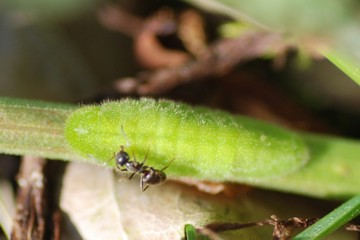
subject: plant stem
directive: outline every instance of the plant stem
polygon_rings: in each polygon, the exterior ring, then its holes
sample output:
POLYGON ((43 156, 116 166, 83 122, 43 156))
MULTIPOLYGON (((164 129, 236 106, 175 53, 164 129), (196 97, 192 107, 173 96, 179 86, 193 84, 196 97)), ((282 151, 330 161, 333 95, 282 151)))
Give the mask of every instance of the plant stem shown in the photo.
MULTIPOLYGON (((281 177, 272 177, 268 179, 254 179, 247 181, 241 180, 241 176, 237 179, 229 179, 229 181, 247 183, 260 187, 324 198, 348 198, 360 193, 360 156, 360 141, 328 136, 324 136, 304 133, 299 133, 310 152, 309 162, 303 167, 296 171, 281 177)), ((36 101, 0 98, 0 152, 6 154, 40 156, 51 159, 68 160, 80 160, 104 165, 100 162, 94 162, 92 158, 81 157, 69 146, 64 137, 64 131, 65 123, 69 115, 79 108, 71 105, 51 103, 36 101)), ((214 175, 206 176, 200 171, 192 177, 220 182, 214 175)), ((179 167, 186 168, 185 163, 179 162, 179 167)), ((166 170, 171 178, 172 173, 170 168, 166 170)), ((174 156, 165 156, 170 160, 174 156)))
POLYGON ((267 181, 258 181, 253 184, 263 187, 271 188, 288 192, 299 193, 324 198, 340 198, 344 199, 349 198, 360 193, 360 167, 360 141, 329 136, 301 133, 310 151, 310 160, 304 167, 295 172, 282 177, 271 179, 267 181))
POLYGON ((25 100, 5 98, 0 98, 0 146, 1 152, 7 154, 39 156, 54 159, 69 160, 82 159, 68 145, 65 140, 63 133, 66 119, 77 107, 72 105, 51 103, 29 100, 25 100))

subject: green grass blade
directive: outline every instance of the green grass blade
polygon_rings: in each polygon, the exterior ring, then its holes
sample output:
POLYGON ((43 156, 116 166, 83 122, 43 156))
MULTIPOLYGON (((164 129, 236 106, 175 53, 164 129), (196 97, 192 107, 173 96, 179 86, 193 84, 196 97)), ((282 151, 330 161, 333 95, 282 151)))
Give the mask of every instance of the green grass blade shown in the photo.
POLYGON ((360 195, 357 195, 340 206, 321 219, 316 223, 299 234, 292 239, 297 240, 306 240, 311 239, 313 240, 320 239, 331 233, 357 216, 360 214, 360 195))
POLYGON ((188 240, 195 240, 196 238, 196 230, 193 225, 189 224, 186 224, 185 227, 185 239, 188 240))
MULTIPOLYGON (((360 141, 342 138, 301 133, 294 133, 299 134, 299 138, 304 141, 305 146, 309 151, 310 157, 309 162, 299 169, 284 176, 272 175, 277 177, 261 179, 256 176, 245 181, 241 173, 225 178, 230 181, 248 184, 279 191, 290 192, 324 198, 348 198, 360 194, 360 164, 359 160, 360 152, 360 141)), ((65 123, 70 115, 78 108, 73 105, 59 104, 35 101, 0 98, 0 152, 6 154, 39 156, 51 159, 72 160, 85 160, 89 162, 95 162, 86 153, 81 157, 73 150, 65 139, 64 133, 65 123)), ((203 165, 201 169, 208 168, 210 174, 206 175, 204 171, 196 171, 192 176, 201 179, 217 181, 223 181, 228 172, 209 162, 209 158, 200 159, 195 157, 197 162, 196 166, 203 165)), ((180 157, 186 157, 186 154, 193 154, 192 149, 189 153, 182 151, 179 155, 177 161, 171 165, 177 168, 170 167, 165 171, 170 177, 182 171, 183 176, 191 174, 187 169, 191 170, 194 166, 193 161, 179 161, 180 157)), ((110 121, 107 126, 104 122, 105 131, 103 135, 108 142, 114 132, 121 135, 120 129, 109 130, 114 121, 110 121)), ((170 159, 174 158, 174 154, 159 150, 160 160, 166 159, 158 165, 163 167, 170 159)), ((104 149, 104 159, 108 159, 118 148, 121 142, 115 139, 113 148, 104 149)), ((136 133, 138 139, 142 140, 150 136, 156 136, 160 138, 158 134, 146 135, 147 128, 140 128, 136 133)), ((91 139, 95 143, 88 146, 85 150, 98 146, 99 134, 94 134, 91 139)), ((213 143, 206 141, 206 145, 212 150, 218 146, 218 141, 213 143)), ((84 118, 74 130, 79 132, 79 126, 84 126, 89 119, 84 118)), ((137 112, 136 117, 148 119, 144 112, 137 112)), ((220 115, 217 111, 206 110, 209 115, 215 114, 220 115)), ((267 163, 262 161, 257 163, 261 167, 266 167, 267 163)), ((79 145, 84 146, 84 138, 79 138, 79 145)), ((130 137, 132 128, 126 128, 126 133, 130 137)), ((110 115, 109 120, 120 119, 116 116, 110 115)), ((224 127, 220 124, 217 131, 223 132, 224 127)), ((174 138, 171 143, 173 147, 179 138, 174 138)), ((143 152, 147 151, 149 146, 146 142, 143 152)), ((102 165, 106 163, 99 160, 95 163, 102 165)), ((151 161, 154 163, 156 155, 152 155, 151 161)), ((235 148, 240 145, 234 145, 224 147, 235 148)), ((139 142, 133 142, 134 146, 139 147, 139 142)), ((233 169, 231 165, 221 163, 227 167, 233 169)), ((154 148, 159 141, 150 145, 154 148)), ((99 123, 93 127, 98 130, 99 123)), ((251 154, 258 156, 256 150, 251 154)), ((233 115, 228 115, 228 119, 232 119, 233 115)), ((125 121, 128 125, 133 120, 125 121)), ((178 103, 173 103, 176 109, 178 103)), ((159 121, 154 121, 155 126, 159 121)), ((102 159, 92 154, 97 159, 102 159)), ((248 118, 249 123, 253 120, 248 118)), ((189 136, 194 135, 191 131, 189 136)), ((132 110, 127 108, 126 112, 132 110)), ((114 164, 113 160, 110 164, 114 164)))
POLYGON ((293 173, 285 176, 264 181, 259 180, 253 183, 255 185, 288 192, 299 193, 316 197, 329 198, 348 199, 360 193, 360 167, 360 141, 330 136, 301 133, 302 137, 305 141, 310 150, 310 161, 304 167, 293 173))
POLYGON ((323 52, 322 54, 330 61, 341 70, 354 81, 358 84, 360 85, 360 63, 354 59, 349 58, 351 57, 345 56, 335 51, 329 51, 327 52, 323 52))
POLYGON ((208 240, 210 239, 206 236, 198 233, 196 229, 193 225, 190 224, 186 224, 185 227, 185 240, 208 240))
POLYGON ((72 151, 65 140, 63 132, 66 119, 76 108, 72 105, 51 103, 38 101, 6 98, 0 98, 0 145, 1 153, 19 155, 26 155, 39 156, 54 159, 70 160, 71 159, 79 159, 78 155, 72 151))

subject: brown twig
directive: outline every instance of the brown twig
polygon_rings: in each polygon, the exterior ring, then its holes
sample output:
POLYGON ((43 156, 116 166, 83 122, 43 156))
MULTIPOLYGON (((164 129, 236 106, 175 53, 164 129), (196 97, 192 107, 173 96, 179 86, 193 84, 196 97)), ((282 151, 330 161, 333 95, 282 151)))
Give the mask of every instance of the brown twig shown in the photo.
POLYGON ((264 221, 245 223, 214 223, 206 225, 204 228, 198 229, 199 233, 208 236, 211 240, 219 239, 216 233, 233 230, 239 230, 245 228, 257 226, 263 226, 270 225, 274 226, 273 237, 274 240, 289 240, 294 230, 300 228, 306 228, 315 223, 319 219, 315 218, 307 219, 294 217, 286 220, 280 220, 273 214, 270 219, 264 221))
MULTIPOLYGON (((141 83, 133 90, 140 95, 161 94, 181 84, 192 81, 197 81, 209 78, 222 77, 228 73, 238 64, 263 56, 267 53, 275 53, 279 51, 283 51, 284 45, 282 37, 278 33, 258 32, 246 32, 241 37, 234 39, 225 39, 221 40, 210 47, 207 50, 199 59, 188 62, 180 67, 160 69, 160 70, 154 72, 140 73, 133 81, 141 83)), ((117 83, 118 90, 122 92, 121 84, 117 83)))
POLYGON ((351 224, 347 226, 346 229, 346 230, 351 231, 357 232, 357 239, 358 239, 360 240, 360 225, 357 225, 351 224))
POLYGON ((121 9, 121 7, 114 5, 109 5, 102 9, 98 14, 98 18, 101 24, 107 28, 112 30, 119 31, 134 38, 134 51, 139 63, 143 66, 150 69, 165 68, 179 66, 188 61, 191 57, 188 53, 178 50, 166 48, 159 41, 158 36, 173 34, 177 31, 177 23, 174 12, 168 8, 161 9, 145 20, 139 18, 121 9))
POLYGON ((54 225, 53 230, 53 240, 59 240, 61 235, 60 227, 61 223, 61 215, 60 210, 58 210, 54 212, 52 216, 52 220, 54 225))
POLYGON ((20 172, 18 176, 18 182, 19 188, 17 198, 17 210, 15 216, 11 239, 16 240, 33 239, 37 240, 43 239, 45 230, 44 207, 44 200, 43 196, 44 188, 44 177, 43 172, 46 161, 42 158, 25 156, 23 159, 20 168, 20 172))
POLYGON ((279 220, 274 214, 269 221, 269 224, 274 226, 273 237, 274 240, 288 240, 290 239, 292 234, 295 229, 304 228, 306 228, 310 226, 319 220, 316 218, 307 219, 294 217, 286 220, 279 220))
POLYGON ((348 225, 346 228, 346 230, 351 231, 360 232, 360 225, 356 225, 350 224, 352 225, 348 225))
POLYGON ((192 9, 188 9, 181 13, 179 17, 178 26, 178 35, 188 52, 189 52, 197 58, 201 57, 206 50, 207 46, 207 39, 205 31, 205 24, 204 20, 200 14, 196 11, 192 9))
POLYGON ((183 51, 164 47, 159 40, 157 36, 164 36, 169 35, 176 32, 177 28, 177 24, 174 13, 171 9, 165 8, 160 10, 155 14, 146 20, 143 26, 140 30, 138 35, 134 39, 134 51, 137 58, 140 63, 145 67, 151 69, 166 68, 170 68, 177 67, 182 65, 191 59, 191 56, 187 53, 183 51))
POLYGON ((290 46, 280 33, 252 31, 244 32, 239 38, 233 39, 223 39, 207 47, 203 20, 199 14, 193 10, 187 10, 181 13, 177 16, 171 9, 165 8, 161 9, 147 19, 143 20, 124 11, 118 6, 108 6, 99 12, 99 21, 106 27, 110 29, 120 31, 133 37, 134 39, 134 51, 140 63, 144 66, 151 69, 159 69, 153 72, 144 72, 139 74, 134 78, 121 79, 114 84, 116 89, 122 93, 135 93, 141 95, 151 95, 163 93, 181 84, 192 81, 198 81, 210 78, 218 78, 223 76, 230 72, 236 65, 265 55, 270 53, 281 56, 290 46), (157 38, 161 35, 177 34, 178 39, 182 41, 183 45, 188 52, 164 47, 157 38), (196 58, 191 57, 190 53, 196 58))

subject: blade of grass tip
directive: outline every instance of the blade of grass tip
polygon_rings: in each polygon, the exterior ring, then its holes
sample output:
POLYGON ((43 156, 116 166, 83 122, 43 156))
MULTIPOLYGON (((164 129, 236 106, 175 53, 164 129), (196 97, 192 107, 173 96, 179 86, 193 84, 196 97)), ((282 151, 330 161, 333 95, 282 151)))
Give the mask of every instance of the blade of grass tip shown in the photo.
POLYGON ((360 73, 359 62, 356 60, 348 56, 345 56, 337 52, 332 50, 333 51, 321 52, 330 62, 331 62, 341 70, 347 75, 354 81, 358 84, 360 85, 360 73))
POLYGON ((196 238, 196 230, 193 225, 189 224, 186 224, 185 227, 185 239, 188 240, 195 240, 196 238))
POLYGON ((328 214, 313 225, 303 231, 293 238, 293 240, 306 240, 311 239, 315 240, 317 239, 321 239, 327 235, 328 235, 360 214, 360 195, 357 195, 346 202, 328 214))

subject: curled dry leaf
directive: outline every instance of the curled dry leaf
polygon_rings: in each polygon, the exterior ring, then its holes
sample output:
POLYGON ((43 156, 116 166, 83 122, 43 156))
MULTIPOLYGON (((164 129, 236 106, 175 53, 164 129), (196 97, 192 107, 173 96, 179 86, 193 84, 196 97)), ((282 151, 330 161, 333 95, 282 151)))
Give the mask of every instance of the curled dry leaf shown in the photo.
POLYGON ((163 68, 153 72, 138 74, 137 78, 141 83, 137 88, 136 92, 142 95, 159 94, 172 89, 176 86, 192 81, 200 81, 205 79, 224 76, 230 72, 237 65, 245 62, 265 55, 266 54, 277 54, 277 51, 282 51, 286 46, 282 48, 274 46, 285 45, 284 41, 281 35, 277 33, 259 32, 250 31, 243 34, 241 37, 232 39, 224 39, 209 46, 206 51, 202 53, 198 59, 190 61, 183 65, 172 68, 163 68))
POLYGON ((360 225, 354 225, 352 224, 348 226, 347 225, 346 230, 350 231, 354 231, 360 233, 360 225))
POLYGON ((128 239, 121 223, 120 214, 115 200, 114 189, 114 183, 111 171, 107 169, 100 168, 89 165, 77 163, 73 163, 68 166, 64 179, 63 188, 60 201, 60 206, 69 216, 73 222, 81 236, 85 239, 128 239))
POLYGON ((177 23, 175 14, 171 9, 167 8, 161 9, 147 19, 142 19, 124 10, 119 6, 113 5, 109 5, 98 11, 98 19, 103 26, 109 29, 121 32, 134 38, 134 51, 139 63, 143 66, 150 69, 174 67, 180 66, 190 60, 190 55, 183 51, 167 48, 162 45, 158 38, 160 36, 175 33, 177 28, 177 23))
POLYGON ((185 52, 178 50, 173 49, 169 49, 163 46, 160 42, 158 38, 159 35, 166 35, 172 32, 176 31, 177 26, 174 14, 172 10, 167 8, 165 8, 158 11, 155 15, 148 19, 146 21, 141 30, 138 34, 134 39, 134 50, 138 60, 142 66, 152 69, 161 68, 171 68, 180 66, 184 64, 190 60, 190 55, 185 52))
MULTIPOLYGON (((208 224, 219 222, 234 222, 243 223, 266 219, 270 215, 276 213, 289 216, 320 216, 319 208, 308 203, 295 200, 291 196, 271 194, 267 192, 249 192, 241 196, 231 197, 220 195, 210 195, 197 191, 193 188, 169 181, 159 186, 152 186, 145 192, 141 192, 139 184, 139 178, 135 177, 130 182, 119 182, 119 176, 114 176, 112 171, 97 166, 81 163, 71 163, 65 173, 60 206, 67 213, 81 235, 83 239, 125 239, 138 240, 181 239, 184 235, 184 224, 191 224, 198 229, 208 224)), ((270 239, 273 230, 270 226, 248 228, 236 231, 229 231, 219 234, 220 239, 270 239)), ((354 237, 341 233, 332 239, 341 239, 352 240, 354 237)))
POLYGON ((227 186, 223 183, 212 182, 202 181, 197 180, 192 178, 187 177, 183 177, 178 179, 177 180, 190 186, 194 186, 200 191, 202 191, 211 194, 218 194, 224 191, 226 187, 227 186))
MULTIPOLYGON (((212 196, 203 194, 177 184, 168 182, 164 185, 151 187, 145 192, 141 192, 139 185, 139 179, 135 178, 128 182, 119 182, 117 177, 110 170, 90 165, 78 163, 73 163, 68 166, 65 176, 60 205, 73 222, 84 239, 145 239, 149 240, 168 239, 180 239, 184 234, 184 226, 188 223, 201 227, 207 223, 227 219, 236 219, 240 221, 245 216, 253 214, 253 206, 245 197, 242 201, 226 200, 221 196, 212 196)), ((265 236, 262 229, 250 229, 238 232, 236 236, 258 236, 254 239, 260 239, 265 236)), ((261 214, 262 209, 256 212, 261 214)))
POLYGON ((246 193, 247 192, 251 189, 251 187, 246 185, 235 184, 229 183, 215 182, 198 180, 193 178, 186 177, 182 177, 180 178, 176 178, 176 181, 183 183, 187 185, 196 187, 198 191, 204 192, 210 194, 218 194, 222 193, 226 195, 227 196, 234 196, 246 193))
POLYGON ((11 234, 11 230, 13 226, 12 219, 15 214, 15 202, 14 195, 10 181, 4 180, 5 179, 0 179, 0 225, 7 238, 9 239, 11 234))
POLYGON ((201 15, 196 11, 192 9, 188 9, 183 12, 179 15, 178 32, 179 37, 184 44, 184 47, 197 58, 201 56, 206 50, 207 46, 207 37, 205 31, 205 22, 201 15))

